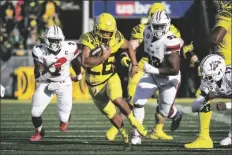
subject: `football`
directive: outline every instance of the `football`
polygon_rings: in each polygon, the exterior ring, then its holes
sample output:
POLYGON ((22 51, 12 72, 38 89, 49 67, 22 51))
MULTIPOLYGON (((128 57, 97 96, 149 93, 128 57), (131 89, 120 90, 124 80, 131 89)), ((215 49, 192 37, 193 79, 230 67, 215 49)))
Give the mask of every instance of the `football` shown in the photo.
POLYGON ((90 51, 90 55, 93 57, 97 57, 102 55, 103 52, 101 46, 100 48, 99 46, 95 48, 90 51))
MULTIPOLYGON (((91 50, 90 53, 91 56, 96 57, 101 56, 103 54, 103 50, 102 50, 101 46, 97 46, 97 47, 91 50)), ((106 50, 110 47, 107 45, 103 45, 103 46, 105 49, 106 50)))

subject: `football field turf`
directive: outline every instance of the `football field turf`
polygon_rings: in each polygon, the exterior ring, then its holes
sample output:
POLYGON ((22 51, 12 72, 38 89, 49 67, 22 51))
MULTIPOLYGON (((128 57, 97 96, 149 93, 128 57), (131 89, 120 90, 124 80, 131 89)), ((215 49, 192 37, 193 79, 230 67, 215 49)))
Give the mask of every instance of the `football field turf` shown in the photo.
MULTIPOLYGON (((169 131, 171 120, 167 121, 164 128, 166 132, 174 137, 174 140, 170 141, 143 139, 142 144, 138 146, 132 146, 125 151, 121 136, 118 135, 115 142, 111 143, 106 140, 104 135, 111 125, 109 121, 99 111, 94 104, 87 103, 77 104, 73 104, 72 117, 67 132, 61 132, 59 128, 59 123, 57 115, 57 108, 56 104, 49 104, 43 115, 43 124, 45 131, 45 136, 40 142, 30 142, 29 139, 34 132, 30 116, 31 104, 27 103, 22 104, 16 103, 1 103, 1 155, 64 155, 74 154, 77 155, 153 155, 224 155, 231 154, 232 149, 229 147, 220 147, 219 144, 220 140, 227 136, 231 119, 230 112, 214 113, 211 123, 211 135, 214 141, 214 149, 196 150, 187 150, 182 146, 187 142, 189 142, 195 139, 198 132, 198 116, 191 113, 190 104, 178 104, 176 108, 184 110, 184 116, 179 129, 173 133, 169 131)), ((154 117, 155 105, 151 104, 145 105, 146 113, 144 123, 150 131, 152 129, 154 122, 154 117)), ((131 127, 126 119, 125 124, 126 128, 130 131, 131 127)))

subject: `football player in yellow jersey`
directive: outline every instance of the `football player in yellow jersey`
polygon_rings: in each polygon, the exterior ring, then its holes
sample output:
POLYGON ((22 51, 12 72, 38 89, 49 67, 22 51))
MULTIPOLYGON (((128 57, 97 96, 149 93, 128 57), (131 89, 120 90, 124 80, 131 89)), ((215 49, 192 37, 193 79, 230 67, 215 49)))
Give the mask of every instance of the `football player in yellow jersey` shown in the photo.
POLYGON ((120 80, 118 76, 115 72, 113 64, 114 62, 114 55, 120 48, 124 49, 128 49, 128 42, 123 36, 117 29, 116 21, 112 15, 107 13, 103 13, 97 17, 94 23, 94 30, 85 34, 80 37, 80 42, 83 46, 82 60, 82 64, 86 71, 86 82, 88 86, 89 91, 95 104, 98 108, 110 121, 119 131, 122 135, 125 143, 129 143, 128 134, 126 130, 123 126, 123 121, 116 111, 116 107, 127 117, 129 121, 132 126, 138 129, 141 135, 146 136, 147 132, 146 128, 138 121, 134 117, 130 108, 126 101, 122 97, 122 90, 120 80), (102 51, 101 55, 95 56, 94 53, 98 51, 102 51))
MULTIPOLYGON (((144 73, 144 63, 146 63, 148 61, 147 56, 141 55, 145 53, 143 52, 138 52, 136 56, 139 63, 134 65, 132 63, 132 69, 137 69, 136 73, 133 77, 129 79, 128 89, 128 93, 130 97, 130 104, 132 105, 131 101, 135 93, 136 87, 139 81, 142 77, 144 73)), ((143 50, 143 46, 139 46, 143 41, 143 33, 147 23, 145 24, 139 24, 134 27, 133 27, 131 35, 130 43, 135 53, 136 50, 137 51, 143 50)), ((165 10, 165 5, 161 3, 155 3, 151 5, 148 11, 148 23, 153 14, 158 11, 162 11, 165 10)), ((108 139, 114 140, 116 135, 117 135, 118 131, 113 125, 107 132, 107 135, 108 139)), ((181 36, 179 30, 173 25, 170 26, 170 31, 174 33, 176 37, 180 38, 181 46, 183 45, 183 41, 181 38, 181 36)), ((129 67, 130 57, 129 59, 128 55, 124 55, 124 56, 121 61, 121 64, 129 67)), ((150 136, 150 138, 157 139, 157 137, 153 135, 153 132, 150 136)), ((175 126, 176 122, 172 122, 173 126, 175 126)), ((179 125, 177 125, 174 130, 178 128, 179 125)))
MULTIPOLYGON (((216 25, 215 25, 213 30, 211 33, 209 41, 209 45, 211 49, 211 53, 216 53, 222 56, 225 60, 226 66, 231 65, 231 29, 232 7, 232 3, 231 1, 221 0, 217 0, 215 1, 214 2, 218 9, 218 12, 216 16, 216 25)), ((200 131, 199 136, 196 140, 191 143, 185 144, 184 147, 187 148, 213 148, 213 142, 209 134, 210 120, 212 115, 212 111, 210 109, 210 102, 206 102, 204 107, 208 107, 207 108, 203 108, 201 109, 203 110, 199 111, 200 127, 200 131)), ((214 99, 214 95, 210 94, 212 95, 206 96, 210 99, 214 99)))

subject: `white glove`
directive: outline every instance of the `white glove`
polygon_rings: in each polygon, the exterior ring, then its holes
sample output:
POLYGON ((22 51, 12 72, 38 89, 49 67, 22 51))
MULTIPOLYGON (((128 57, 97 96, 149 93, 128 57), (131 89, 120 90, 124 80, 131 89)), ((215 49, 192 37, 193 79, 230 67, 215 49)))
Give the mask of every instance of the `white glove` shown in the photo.
POLYGON ((71 77, 71 80, 75 82, 80 81, 81 80, 83 76, 82 77, 82 73, 79 73, 81 74, 74 76, 76 77, 71 77))
POLYGON ((1 84, 1 91, 0 89, 1 93, 1 97, 4 97, 5 93, 5 89, 1 84))
POLYGON ((154 67, 148 63, 145 63, 144 66, 144 72, 146 73, 155 74, 159 74, 159 69, 155 67, 154 67))

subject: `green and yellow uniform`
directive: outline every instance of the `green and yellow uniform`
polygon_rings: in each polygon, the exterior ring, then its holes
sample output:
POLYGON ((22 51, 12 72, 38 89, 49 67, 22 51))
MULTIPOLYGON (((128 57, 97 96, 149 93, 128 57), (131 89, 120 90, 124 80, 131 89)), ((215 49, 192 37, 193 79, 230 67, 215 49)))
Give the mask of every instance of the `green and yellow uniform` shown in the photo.
MULTIPOLYGON (((122 91, 121 84, 120 80, 118 76, 115 72, 113 62, 114 64, 115 59, 114 55, 124 43, 124 37, 121 32, 117 30, 113 35, 109 42, 109 46, 111 50, 111 54, 109 58, 107 60, 100 64, 91 68, 86 69, 86 79, 85 79, 88 86, 89 92, 91 95, 94 102, 97 106, 102 112, 107 114, 108 118, 112 118, 116 112, 116 108, 115 107, 110 100, 112 101, 118 98, 118 97, 122 97, 122 91)), ((82 35, 80 38, 80 43, 83 45, 88 46, 91 50, 101 45, 100 44, 100 43, 97 36, 94 35, 93 31, 87 33, 82 35)))

